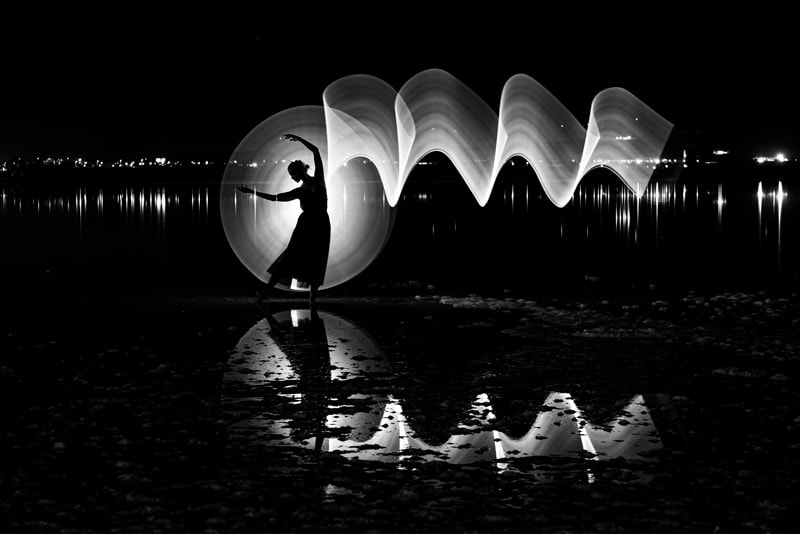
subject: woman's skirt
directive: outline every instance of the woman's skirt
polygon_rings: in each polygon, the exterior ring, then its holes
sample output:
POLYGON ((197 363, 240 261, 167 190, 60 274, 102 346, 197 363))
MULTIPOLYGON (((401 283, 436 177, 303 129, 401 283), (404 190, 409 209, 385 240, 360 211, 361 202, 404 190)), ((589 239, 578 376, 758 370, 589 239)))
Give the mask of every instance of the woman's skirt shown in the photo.
POLYGON ((330 220, 327 212, 315 213, 303 212, 299 217, 289 242, 286 248, 267 270, 276 280, 289 286, 293 277, 302 286, 320 287, 324 280, 329 252, 331 229, 330 220))

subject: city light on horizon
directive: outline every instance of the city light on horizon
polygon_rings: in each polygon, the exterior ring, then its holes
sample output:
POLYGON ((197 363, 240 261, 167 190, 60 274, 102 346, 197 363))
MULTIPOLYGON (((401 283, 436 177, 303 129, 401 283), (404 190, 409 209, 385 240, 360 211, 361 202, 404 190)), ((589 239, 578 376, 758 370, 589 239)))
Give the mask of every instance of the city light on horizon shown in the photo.
POLYGON ((772 156, 757 156, 754 158, 757 163, 761 164, 771 162, 784 163, 790 160, 783 152, 779 152, 772 156))

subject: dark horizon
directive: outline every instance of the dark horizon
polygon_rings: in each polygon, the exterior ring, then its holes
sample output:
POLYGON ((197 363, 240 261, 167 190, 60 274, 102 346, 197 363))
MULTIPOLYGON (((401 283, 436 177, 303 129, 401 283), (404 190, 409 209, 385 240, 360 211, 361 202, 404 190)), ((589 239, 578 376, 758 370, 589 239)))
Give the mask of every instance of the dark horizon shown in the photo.
POLYGON ((231 25, 224 19, 199 26, 154 17, 124 23, 67 22, 9 29, 2 36, 5 49, 14 51, 2 66, 4 80, 0 86, 6 104, 0 130, 0 163, 12 157, 82 157, 88 159, 115 159, 149 155, 181 159, 203 154, 230 155, 251 129, 274 114, 294 106, 321 105, 324 88, 344 75, 361 74, 376 76, 398 89, 415 74, 434 67, 451 72, 496 110, 504 83, 514 74, 524 73, 541 82, 585 125, 594 95, 608 87, 625 87, 676 126, 704 142, 745 157, 783 152, 789 157, 800 155, 800 141, 794 130, 800 121, 800 107, 794 101, 800 87, 789 67, 792 59, 791 34, 777 19, 764 26, 730 24, 689 14, 668 19, 645 19, 641 26, 599 27, 595 22, 554 24, 552 29, 534 31, 512 17, 478 39, 478 28, 418 20, 419 33, 405 31, 392 38, 394 26, 382 27, 386 35, 374 35, 367 21, 349 22, 343 31, 333 22, 312 22, 296 33, 287 23, 264 25, 231 25), (762 37, 765 28, 772 29, 768 39, 762 37), (309 40, 295 45, 299 35, 309 40))

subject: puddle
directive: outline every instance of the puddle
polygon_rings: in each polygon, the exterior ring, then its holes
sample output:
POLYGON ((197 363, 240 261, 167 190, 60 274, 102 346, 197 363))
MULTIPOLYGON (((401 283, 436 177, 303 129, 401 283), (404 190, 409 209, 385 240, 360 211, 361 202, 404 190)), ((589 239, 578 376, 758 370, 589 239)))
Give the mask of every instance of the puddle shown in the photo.
MULTIPOLYGON (((230 353, 223 384, 223 401, 231 438, 264 447, 291 447, 335 454, 353 460, 392 463, 403 469, 434 461, 456 464, 492 463, 501 471, 515 468, 515 460, 537 458, 568 458, 576 461, 597 462, 622 459, 641 464, 656 462, 664 446, 660 428, 674 433, 675 417, 668 394, 637 394, 623 402, 611 421, 590 420, 568 391, 550 391, 531 412, 529 428, 519 436, 504 432, 492 405, 492 395, 486 392, 476 395, 446 439, 434 442, 415 432, 415 419, 403 410, 405 398, 414 391, 399 385, 391 360, 363 328, 349 320, 331 313, 297 309, 273 314, 255 323, 242 337, 230 353)), ((434 404, 428 410, 442 409, 434 404)))

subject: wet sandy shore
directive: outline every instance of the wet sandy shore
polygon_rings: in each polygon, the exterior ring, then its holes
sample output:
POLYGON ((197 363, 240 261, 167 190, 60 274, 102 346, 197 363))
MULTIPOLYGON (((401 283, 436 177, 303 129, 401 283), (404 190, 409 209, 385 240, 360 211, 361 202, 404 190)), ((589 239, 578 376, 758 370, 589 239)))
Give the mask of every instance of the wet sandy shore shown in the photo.
MULTIPOLYGON (((378 532, 409 531, 492 532, 790 532, 796 524, 800 431, 797 382, 800 359, 800 303, 796 295, 664 293, 655 288, 634 293, 598 291, 558 298, 500 293, 495 295, 439 294, 436 289, 412 284, 400 288, 378 287, 360 294, 323 296, 318 310, 355 327, 352 336, 328 336, 331 352, 359 336, 386 360, 379 376, 306 383, 288 377, 283 390, 265 384, 231 385, 230 372, 242 364, 242 343, 267 317, 305 308, 304 300, 280 299, 265 310, 243 296, 98 297, 80 302, 64 298, 21 299, 5 306, 0 359, 0 519, 3 532, 378 532), (459 463, 413 458, 407 462, 367 460, 310 446, 275 446, 283 437, 236 427, 243 420, 291 420, 290 428, 308 431, 307 415, 285 396, 322 394, 329 414, 336 401, 367 394, 398 399, 416 438, 427 443, 443 443, 470 423, 487 425, 504 436, 522 436, 543 410, 550 392, 565 392, 589 422, 626 425, 630 400, 642 394, 658 432, 659 448, 647 457, 594 459, 580 455, 528 456, 459 463), (470 413, 477 399, 491 399, 492 422, 470 413)), ((304 336, 284 337, 281 348, 290 360, 313 350, 304 336)))

